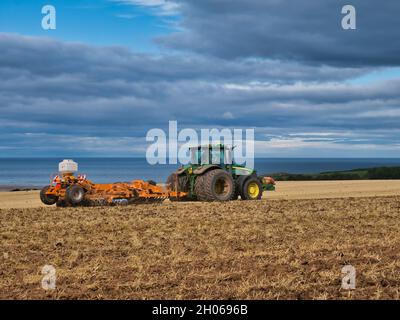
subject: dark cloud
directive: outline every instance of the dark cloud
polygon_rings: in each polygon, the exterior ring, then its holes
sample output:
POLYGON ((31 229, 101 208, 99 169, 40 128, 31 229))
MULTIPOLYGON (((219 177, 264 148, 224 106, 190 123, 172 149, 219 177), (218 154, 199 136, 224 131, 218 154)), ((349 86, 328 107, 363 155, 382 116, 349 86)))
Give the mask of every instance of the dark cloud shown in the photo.
POLYGON ((398 39, 400 4, 398 0, 374 1, 354 0, 350 1, 336 0, 249 0, 245 1, 215 0, 190 1, 186 0, 177 0, 182 14, 182 31, 160 38, 159 42, 171 48, 196 52, 228 59, 248 57, 257 57, 299 61, 310 64, 325 64, 339 66, 400 66, 400 43, 398 39), (341 10, 343 5, 353 4, 357 13, 357 30, 343 30, 341 26, 342 15, 341 10))
POLYGON ((180 128, 235 127, 256 127, 256 138, 267 143, 259 145, 262 150, 279 150, 286 145, 292 148, 308 146, 354 150, 359 146, 388 145, 387 150, 397 150, 398 123, 400 116, 399 80, 360 85, 348 84, 343 80, 366 73, 370 68, 339 68, 251 58, 232 61, 195 55, 166 55, 156 56, 137 54, 120 47, 94 47, 77 43, 66 43, 47 39, 5 34, 0 34, 0 133, 0 155, 32 155, 63 154, 67 151, 73 154, 141 155, 146 145, 144 137, 149 129, 157 127, 166 128, 169 120, 178 120, 180 128), (335 133, 328 140, 324 139, 326 131, 335 133), (314 133, 315 137, 305 138, 304 133, 314 133))

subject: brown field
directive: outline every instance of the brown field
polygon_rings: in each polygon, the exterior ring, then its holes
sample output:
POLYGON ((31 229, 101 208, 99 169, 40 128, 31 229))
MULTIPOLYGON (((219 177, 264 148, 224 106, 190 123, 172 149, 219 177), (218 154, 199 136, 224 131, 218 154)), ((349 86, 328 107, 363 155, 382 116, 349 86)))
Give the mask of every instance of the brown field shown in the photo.
MULTIPOLYGON (((0 209, 0 299, 7 299, 185 299, 400 299, 400 196, 386 196, 395 193, 396 184, 389 190, 386 181, 369 186, 375 190, 364 190, 369 197, 350 192, 356 182, 336 182, 338 187, 346 189, 345 195, 358 197, 325 198, 326 189, 334 186, 328 183, 325 187, 301 183, 278 183, 279 192, 267 193, 268 199, 255 202, 235 201, 228 203, 170 203, 124 207, 92 208, 32 208, 35 192, 15 193, 13 197, 22 198, 13 202, 21 208, 0 209), (53 292, 41 289, 41 269, 45 264, 54 266, 57 271, 57 288, 53 292), (356 290, 341 290, 342 267, 349 264, 356 268, 356 290), (374 197, 369 192, 376 192, 374 197)), ((7 208, 0 196, 0 204, 7 208)))

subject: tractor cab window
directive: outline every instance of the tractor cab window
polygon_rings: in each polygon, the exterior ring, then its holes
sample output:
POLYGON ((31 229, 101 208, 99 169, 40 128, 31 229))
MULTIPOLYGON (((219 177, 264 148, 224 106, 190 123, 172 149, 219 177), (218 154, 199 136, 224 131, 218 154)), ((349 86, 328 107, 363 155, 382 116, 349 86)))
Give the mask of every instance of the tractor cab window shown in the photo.
POLYGON ((201 162, 201 164, 210 164, 210 158, 209 149, 205 147, 206 148, 202 148, 199 150, 201 154, 200 156, 201 162))
POLYGON ((191 163, 194 164, 209 164, 209 153, 208 149, 200 148, 193 148, 190 153, 191 157, 191 163))
POLYGON ((222 165, 224 161, 223 151, 222 153, 221 150, 222 152, 221 148, 213 148, 209 151, 211 151, 211 163, 214 164, 222 165))
POLYGON ((195 148, 191 148, 190 151, 190 160, 191 164, 198 164, 201 162, 199 161, 200 157, 199 150, 195 148))
POLYGON ((232 149, 226 148, 224 154, 225 152, 225 164, 231 165, 232 163, 233 165, 233 160, 232 149))

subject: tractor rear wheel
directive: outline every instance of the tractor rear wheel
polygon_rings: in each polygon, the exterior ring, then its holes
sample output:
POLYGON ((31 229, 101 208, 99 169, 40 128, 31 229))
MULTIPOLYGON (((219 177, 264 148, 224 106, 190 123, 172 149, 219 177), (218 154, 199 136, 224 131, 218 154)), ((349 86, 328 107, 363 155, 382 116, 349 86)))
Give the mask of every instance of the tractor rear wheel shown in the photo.
POLYGON ((263 190, 262 185, 259 179, 255 177, 248 177, 250 178, 246 179, 242 187, 241 194, 241 198, 244 200, 258 200, 262 198, 262 194, 263 190))
POLYGON ((43 203, 47 205, 54 205, 58 201, 58 197, 54 195, 47 195, 46 193, 50 187, 51 186, 45 186, 40 192, 40 198, 43 203))
POLYGON ((200 175, 199 177, 198 175, 195 181, 194 187, 194 191, 196 195, 196 199, 202 201, 206 201, 205 199, 203 183, 204 179, 204 175, 200 175))
POLYGON ((83 200, 85 195, 85 192, 83 188, 78 185, 72 185, 66 189, 65 196, 65 201, 69 204, 76 205, 80 204, 83 200))
POLYGON ((231 175, 225 171, 221 169, 216 169, 207 172, 203 175, 198 177, 195 184, 195 189, 198 200, 205 201, 227 201, 235 199, 235 184, 233 179, 231 175))

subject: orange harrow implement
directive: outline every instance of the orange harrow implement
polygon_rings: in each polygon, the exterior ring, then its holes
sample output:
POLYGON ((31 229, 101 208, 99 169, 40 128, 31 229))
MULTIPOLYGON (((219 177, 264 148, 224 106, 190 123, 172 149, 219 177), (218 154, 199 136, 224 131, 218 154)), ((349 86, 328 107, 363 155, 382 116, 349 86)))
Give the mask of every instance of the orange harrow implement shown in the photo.
POLYGON ((44 204, 51 205, 56 204, 61 207, 76 206, 122 205, 145 203, 159 203, 168 198, 179 198, 188 195, 184 192, 179 192, 162 187, 151 181, 136 180, 129 182, 123 182, 108 184, 96 184, 86 179, 85 175, 76 177, 72 174, 62 174, 64 175, 55 177, 52 184, 43 188, 40 194, 41 199, 44 204))

